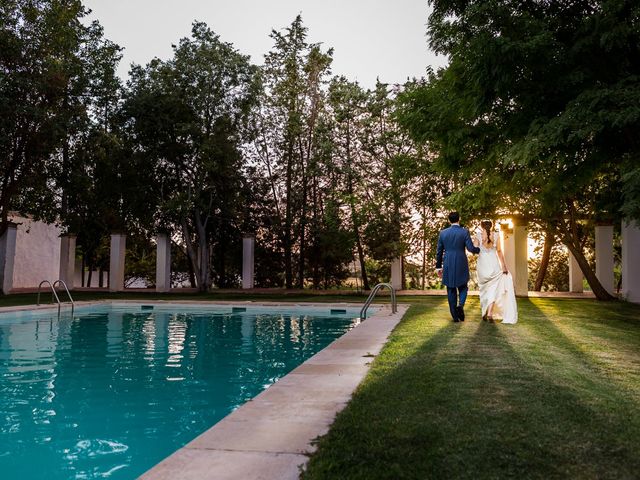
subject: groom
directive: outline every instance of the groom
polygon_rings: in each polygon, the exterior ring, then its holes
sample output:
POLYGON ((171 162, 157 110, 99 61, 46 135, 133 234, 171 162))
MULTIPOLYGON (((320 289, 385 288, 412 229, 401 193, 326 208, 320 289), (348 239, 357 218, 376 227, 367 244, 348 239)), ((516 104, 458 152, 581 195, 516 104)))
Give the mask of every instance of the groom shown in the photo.
POLYGON ((473 244, 468 230, 459 225, 459 212, 450 212, 448 218, 451 226, 441 231, 438 240, 436 259, 436 270, 443 283, 447 288, 448 301, 453 322, 465 321, 464 307, 468 289, 467 284, 469 280, 469 269, 465 249, 474 254, 478 254, 481 250, 473 244), (444 269, 443 266, 443 253, 444 255, 444 269))

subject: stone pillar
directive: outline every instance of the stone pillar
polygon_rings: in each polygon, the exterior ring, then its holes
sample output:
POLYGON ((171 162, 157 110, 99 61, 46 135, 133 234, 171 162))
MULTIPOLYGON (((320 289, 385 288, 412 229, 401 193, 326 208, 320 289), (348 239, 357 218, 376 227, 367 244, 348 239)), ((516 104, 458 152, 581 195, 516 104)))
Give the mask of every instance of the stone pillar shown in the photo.
POLYGON ((242 289, 250 289, 254 288, 254 279, 255 269, 254 265, 255 261, 254 255, 255 251, 255 236, 251 234, 245 234, 243 237, 243 251, 242 274, 242 289))
POLYGON ((126 234, 118 233, 111 234, 110 255, 109 286, 109 291, 114 292, 124 291, 124 272, 125 264, 126 242, 126 234))
POLYGON ((573 254, 569 250, 568 254, 569 268, 569 292, 574 293, 583 293, 583 279, 584 277, 579 265, 575 258, 573 254))
POLYGON ((402 290, 402 257, 397 257, 392 260, 391 267, 391 283, 392 287, 396 290, 402 290))
POLYGON ((65 283, 70 291, 75 287, 75 268, 76 246, 76 235, 72 234, 66 234, 61 236, 61 245, 60 262, 59 279, 65 283))
POLYGON ((157 251, 156 266, 156 292, 169 292, 171 287, 171 241, 170 236, 166 233, 161 233, 156 236, 157 251))
POLYGON ((521 219, 515 218, 513 229, 508 228, 505 224, 501 224, 501 237, 503 254, 505 258, 505 262, 513 277, 514 283, 515 294, 519 296, 528 296, 528 234, 527 223, 521 219))
POLYGON ((13 287, 13 281, 14 265, 16 249, 17 223, 9 222, 6 232, 0 238, 0 287, 4 294, 8 294, 13 287))
POLYGON ((628 223, 625 219, 622 223, 622 236, 621 240, 622 246, 622 297, 628 301, 636 303, 640 303, 640 225, 632 221, 628 223))
POLYGON ((613 237, 613 225, 596 225, 595 230, 595 247, 596 275, 603 287, 611 294, 615 294, 614 279, 614 260, 613 237))

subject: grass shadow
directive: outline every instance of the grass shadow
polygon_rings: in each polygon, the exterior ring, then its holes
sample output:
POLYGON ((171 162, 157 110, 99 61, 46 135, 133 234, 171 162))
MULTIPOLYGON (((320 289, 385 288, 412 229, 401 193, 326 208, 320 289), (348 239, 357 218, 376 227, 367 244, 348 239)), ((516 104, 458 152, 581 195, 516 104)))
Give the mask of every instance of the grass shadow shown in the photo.
POLYGON ((575 312, 559 314, 553 309, 529 300, 522 300, 519 305, 527 320, 521 323, 520 335, 510 335, 510 341, 519 344, 523 357, 542 372, 554 372, 555 381, 564 384, 570 384, 584 395, 595 391, 599 394, 593 401, 603 402, 607 401, 615 405, 627 405, 631 408, 640 409, 640 322, 633 318, 626 317, 622 320, 600 320, 600 315, 615 304, 600 303, 596 309, 588 309, 581 314, 575 312), (564 364, 566 368, 554 368, 560 364, 564 364))
POLYGON ((545 314, 531 309, 524 300, 522 321, 516 327, 481 323, 477 299, 470 299, 467 323, 454 325, 446 319, 445 303, 412 310, 411 315, 401 323, 376 361, 372 371, 347 407, 337 418, 328 435, 320 440, 318 453, 312 456, 305 479, 502 478, 633 478, 640 469, 640 448, 636 439, 640 437, 639 412, 628 410, 624 390, 602 379, 583 385, 565 370, 580 370, 594 377, 599 368, 592 366, 592 359, 552 326, 532 325, 545 314), (546 352, 554 349, 563 353, 567 364, 547 362, 546 352), (605 389, 609 389, 613 403, 592 401, 605 389), (585 396, 585 388, 593 391, 585 396))

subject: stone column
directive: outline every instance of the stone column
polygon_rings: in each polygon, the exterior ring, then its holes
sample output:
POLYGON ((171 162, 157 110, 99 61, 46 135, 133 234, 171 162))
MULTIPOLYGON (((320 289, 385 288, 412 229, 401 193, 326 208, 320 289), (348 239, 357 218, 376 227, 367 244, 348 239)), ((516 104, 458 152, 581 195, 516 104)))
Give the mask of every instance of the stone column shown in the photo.
POLYGON ((126 234, 120 233, 111 233, 110 256, 109 285, 109 291, 114 292, 124 291, 124 272, 125 264, 126 242, 126 234))
POLYGON ((76 245, 76 235, 72 234, 65 234, 60 237, 61 239, 60 267, 59 274, 59 279, 65 283, 70 291, 75 287, 75 267, 76 245))
POLYGON ((595 230, 595 247, 596 275, 603 287, 612 295, 615 293, 614 280, 614 267, 613 230, 613 225, 606 225, 596 225, 595 230))
POLYGON ((169 292, 171 287, 171 241, 170 236, 166 233, 161 233, 156 236, 157 251, 156 268, 156 292, 169 292))
POLYGON ((502 248, 506 264, 513 277, 514 283, 515 294, 519 296, 528 296, 528 235, 527 222, 515 217, 513 229, 509 229, 507 225, 501 224, 501 234, 502 248))
POLYGON ((640 303, 640 227, 636 222, 623 220, 622 225, 622 236, 621 240, 622 246, 622 296, 628 301, 636 303, 640 303))
POLYGON ((16 248, 17 224, 9 222, 6 232, 0 238, 0 287, 4 294, 8 294, 13 287, 13 277, 16 248))
POLYGON ((391 283, 392 287, 396 290, 402 290, 402 257, 397 257, 392 260, 391 267, 391 283))
POLYGON ((242 289, 250 289, 254 288, 254 279, 255 269, 254 265, 255 261, 254 255, 255 251, 255 236, 251 234, 245 234, 243 237, 243 252, 242 275, 242 289))
POLYGON ((574 293, 583 293, 583 279, 584 277, 579 265, 572 253, 569 250, 568 254, 569 268, 569 292, 574 293))

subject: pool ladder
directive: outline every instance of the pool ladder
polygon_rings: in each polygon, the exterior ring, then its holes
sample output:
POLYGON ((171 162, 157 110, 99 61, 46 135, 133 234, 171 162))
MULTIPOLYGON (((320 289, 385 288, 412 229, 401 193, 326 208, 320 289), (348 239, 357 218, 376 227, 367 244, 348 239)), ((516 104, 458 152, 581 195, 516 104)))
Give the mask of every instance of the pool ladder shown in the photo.
POLYGON ((378 291, 385 287, 389 289, 391 293, 391 301, 392 313, 397 313, 397 305, 395 289, 393 287, 390 283, 378 283, 372 290, 364 304, 361 310, 360 315, 360 319, 362 320, 366 319, 366 313, 368 308, 371 304, 374 298, 378 291))
POLYGON ((56 285, 60 285, 63 286, 68 296, 69 300, 71 304, 71 308, 72 316, 74 310, 75 304, 68 288, 66 284, 63 280, 59 279, 52 284, 49 280, 44 280, 39 284, 38 288, 37 301, 37 305, 40 305, 40 300, 41 288, 43 284, 48 284, 51 289, 52 293, 52 303, 55 297, 58 307, 58 316, 60 316, 61 302, 56 291, 56 285))

